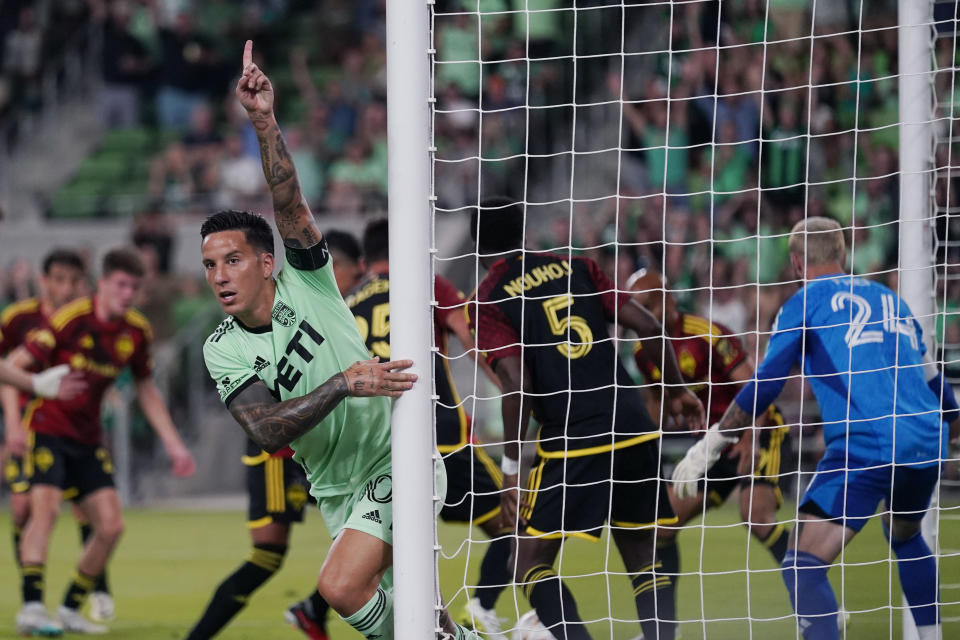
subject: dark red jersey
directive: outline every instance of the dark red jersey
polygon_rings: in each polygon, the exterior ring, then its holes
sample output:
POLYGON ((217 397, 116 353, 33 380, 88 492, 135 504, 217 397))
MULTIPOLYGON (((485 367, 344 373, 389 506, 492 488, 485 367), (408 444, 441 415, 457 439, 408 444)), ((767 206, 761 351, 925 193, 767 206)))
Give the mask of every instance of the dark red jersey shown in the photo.
MULTIPOLYGON (((468 419, 454 385, 447 358, 443 357, 447 354, 449 332, 447 328, 447 317, 452 313, 461 313, 465 301, 462 293, 448 280, 439 275, 435 277, 434 295, 438 304, 434 308, 435 343, 439 350, 435 357, 435 391, 438 397, 436 413, 436 435, 438 450, 442 453, 451 452, 465 445, 468 437, 468 419)), ((344 300, 356 318, 360 332, 371 355, 379 355, 383 361, 390 359, 389 340, 389 276, 385 273, 372 273, 351 293, 344 300)))
MULTIPOLYGON (((673 349, 684 381, 691 384, 690 390, 696 394, 705 408, 711 424, 718 422, 725 412, 743 383, 730 381, 730 373, 746 359, 747 355, 739 338, 729 329, 724 326, 690 314, 682 314, 670 334, 668 341, 673 349)), ((659 383, 662 379, 662 374, 638 341, 634 348, 634 358, 639 368, 650 382, 659 383)))
POLYGON ((18 346, 22 345, 31 334, 45 328, 47 324, 47 319, 43 313, 40 299, 32 298, 8 305, 0 314, 0 356, 5 356, 18 346))
MULTIPOLYGON (((43 312, 41 301, 35 297, 8 305, 0 315, 0 357, 6 356, 17 347, 25 343, 30 336, 47 327, 47 319, 43 312)), ((33 396, 24 392, 20 394, 20 408, 24 409, 33 396)))
POLYGON ((24 344, 28 351, 45 366, 69 364, 72 369, 83 373, 88 386, 85 392, 68 401, 52 399, 37 399, 30 404, 24 420, 31 429, 39 433, 68 438, 87 445, 100 444, 102 439, 100 409, 104 394, 125 367, 130 367, 135 379, 143 379, 151 376, 152 366, 149 350, 152 334, 149 323, 138 311, 130 310, 120 319, 110 322, 101 322, 94 313, 95 298, 86 297, 67 304, 49 318, 49 327, 31 335, 24 344))
POLYGON ((534 412, 543 425, 539 437, 541 451, 551 452, 595 449, 641 434, 646 439, 653 427, 647 416, 642 399, 619 359, 615 340, 610 337, 609 326, 617 310, 629 299, 626 294, 617 292, 615 286, 593 260, 546 253, 527 252, 525 256, 501 260, 494 264, 478 287, 476 301, 468 306, 478 348, 486 353, 492 364, 507 356, 521 357, 529 374, 534 412))

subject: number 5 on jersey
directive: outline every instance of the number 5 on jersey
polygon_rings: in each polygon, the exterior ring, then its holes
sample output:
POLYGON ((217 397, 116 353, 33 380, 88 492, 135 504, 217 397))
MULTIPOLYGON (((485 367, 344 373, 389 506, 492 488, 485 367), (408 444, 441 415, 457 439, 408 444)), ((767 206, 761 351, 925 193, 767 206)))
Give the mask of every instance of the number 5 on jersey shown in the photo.
POLYGON ((566 341, 555 346, 561 354, 570 359, 576 359, 584 356, 592 350, 593 336, 591 328, 583 317, 569 314, 569 310, 561 317, 560 312, 572 306, 573 302, 572 295, 564 294, 546 300, 542 303, 552 334, 566 337, 566 341), (575 341, 571 340, 571 333, 576 333, 578 339, 575 341))

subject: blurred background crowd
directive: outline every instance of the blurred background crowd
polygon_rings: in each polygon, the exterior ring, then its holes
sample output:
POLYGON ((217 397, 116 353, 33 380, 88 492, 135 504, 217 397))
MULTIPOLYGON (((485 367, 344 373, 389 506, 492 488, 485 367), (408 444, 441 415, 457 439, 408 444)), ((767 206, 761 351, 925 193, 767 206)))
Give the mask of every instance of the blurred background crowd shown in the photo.
MULTIPOLYGON (((862 13, 860 1, 738 0, 679 3, 583 0, 436 0, 434 21, 435 179, 439 220, 460 220, 437 265, 467 292, 477 283, 470 250, 463 210, 488 196, 505 195, 528 202, 528 247, 573 250, 596 258, 620 285, 640 266, 661 269, 684 309, 708 316, 741 334, 751 350, 792 288, 785 234, 803 215, 830 215, 849 227, 853 270, 895 284, 898 202, 897 41, 895 0, 875 0, 862 13)), ((7 0, 0 3, 0 201, 0 302, 35 294, 36 251, 9 243, 9 229, 74 229, 87 222, 137 243, 149 261, 150 277, 141 306, 174 353, 185 353, 218 311, 196 269, 195 234, 201 218, 220 207, 270 211, 255 136, 232 93, 244 39, 254 39, 256 55, 275 84, 278 114, 312 210, 354 232, 387 207, 385 0, 7 0)), ((960 192, 951 164, 951 144, 936 147, 937 263, 960 264, 957 219, 946 216, 960 192)), ((937 327, 951 375, 960 380, 960 323, 956 315, 960 276, 941 269, 937 297, 951 314, 937 327)), ((946 37, 936 39, 937 131, 944 139, 952 134, 954 42, 946 37)))

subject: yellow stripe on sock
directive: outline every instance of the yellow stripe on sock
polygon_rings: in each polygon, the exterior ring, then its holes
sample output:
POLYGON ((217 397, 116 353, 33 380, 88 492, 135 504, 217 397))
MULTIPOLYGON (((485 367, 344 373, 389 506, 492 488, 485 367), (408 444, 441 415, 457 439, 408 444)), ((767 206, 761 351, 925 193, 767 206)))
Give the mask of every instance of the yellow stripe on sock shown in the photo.
POLYGON ((634 574, 637 575, 648 572, 652 571, 653 569, 657 569, 662 568, 662 562, 657 562, 643 567, 638 571, 634 574))
POLYGON ((74 575, 73 580, 76 584, 86 591, 91 591, 93 588, 95 583, 95 579, 91 578, 80 573, 76 572, 74 575))
POLYGON ((251 563, 268 571, 275 572, 279 568, 282 561, 282 555, 256 548, 252 550, 248 561, 251 563))
POLYGON ((761 543, 765 548, 769 549, 779 538, 782 534, 784 530, 784 525, 781 523, 776 526, 771 532, 766 539, 762 540, 761 543))
POLYGON ((522 581, 522 589, 526 597, 529 599, 532 590, 536 583, 544 579, 553 576, 557 576, 554 570, 551 566, 543 565, 537 565, 529 570, 525 575, 522 581))

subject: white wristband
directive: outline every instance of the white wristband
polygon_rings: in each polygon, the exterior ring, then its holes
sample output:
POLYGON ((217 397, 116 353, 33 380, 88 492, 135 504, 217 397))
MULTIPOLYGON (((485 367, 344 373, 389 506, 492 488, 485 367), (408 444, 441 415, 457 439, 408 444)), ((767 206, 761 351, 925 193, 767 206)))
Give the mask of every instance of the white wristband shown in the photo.
POLYGON ((501 471, 506 475, 517 475, 519 471, 519 462, 504 455, 501 462, 501 471))

